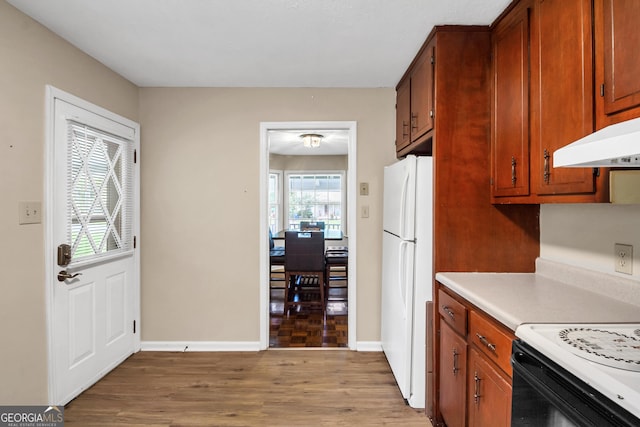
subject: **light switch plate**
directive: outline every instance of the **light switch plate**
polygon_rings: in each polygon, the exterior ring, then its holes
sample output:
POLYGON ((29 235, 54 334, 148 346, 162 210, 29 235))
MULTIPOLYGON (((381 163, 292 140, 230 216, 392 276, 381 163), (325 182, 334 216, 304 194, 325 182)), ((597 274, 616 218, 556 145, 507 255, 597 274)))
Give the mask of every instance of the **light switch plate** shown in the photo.
POLYGON ((369 195, 369 184, 366 182, 361 182, 359 186, 360 190, 360 194, 361 196, 365 196, 369 195))
POLYGON ((34 224, 41 223, 42 218, 41 211, 41 202, 37 201, 19 201, 19 224, 34 224))

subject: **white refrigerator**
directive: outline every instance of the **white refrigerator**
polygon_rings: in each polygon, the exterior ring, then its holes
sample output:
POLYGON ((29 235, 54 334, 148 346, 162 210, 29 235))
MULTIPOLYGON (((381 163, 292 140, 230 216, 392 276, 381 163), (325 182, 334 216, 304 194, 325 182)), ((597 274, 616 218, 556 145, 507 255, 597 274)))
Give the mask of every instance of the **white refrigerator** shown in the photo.
POLYGON ((411 407, 424 409, 425 405, 426 301, 432 301, 433 162, 431 157, 409 155, 404 159, 384 169, 383 246, 382 258, 381 329, 382 347, 403 396, 411 407))

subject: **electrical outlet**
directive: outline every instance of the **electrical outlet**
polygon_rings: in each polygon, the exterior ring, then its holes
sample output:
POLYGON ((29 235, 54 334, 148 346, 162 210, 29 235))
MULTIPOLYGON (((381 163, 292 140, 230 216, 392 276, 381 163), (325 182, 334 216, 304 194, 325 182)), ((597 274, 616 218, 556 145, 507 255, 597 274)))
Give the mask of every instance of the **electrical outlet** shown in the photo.
POLYGON ((365 196, 369 195, 369 184, 366 182, 361 182, 360 185, 360 194, 361 196, 365 196))
POLYGON ((620 244, 616 243, 614 246, 615 256, 615 271, 631 275, 632 274, 633 258, 633 245, 620 244))

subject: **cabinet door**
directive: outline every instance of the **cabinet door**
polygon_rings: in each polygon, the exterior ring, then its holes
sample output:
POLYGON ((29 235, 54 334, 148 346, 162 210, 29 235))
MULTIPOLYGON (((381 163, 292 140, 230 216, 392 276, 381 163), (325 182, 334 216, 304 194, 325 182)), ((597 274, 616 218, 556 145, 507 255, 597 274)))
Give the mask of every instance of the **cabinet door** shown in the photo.
POLYGON ((517 10, 500 22, 494 31, 492 44, 493 56, 493 89, 491 139, 491 170, 492 193, 493 197, 512 196, 525 196, 529 194, 529 55, 529 9, 523 8, 517 10))
POLYGON ((428 44, 420 56, 411 75, 411 140, 415 141, 433 128, 434 106, 433 87, 434 89, 434 69, 433 65, 434 51, 433 42, 428 44))
POLYGON ((396 153, 409 145, 411 141, 410 136, 411 119, 410 114, 410 94, 411 82, 409 78, 407 78, 397 87, 396 106, 396 153))
POLYGON ((595 189, 595 180, 592 168, 553 168, 553 151, 593 132, 593 82, 592 11, 591 0, 536 0, 532 18, 531 58, 532 62, 531 83, 531 139, 532 149, 531 168, 535 192, 540 195, 593 193, 595 189))
POLYGON ((638 75, 640 68, 640 31, 638 27, 640 20, 640 0, 604 0, 603 18, 604 60, 604 111, 607 115, 640 105, 640 79, 638 75))
POLYGON ((465 424, 466 390, 466 363, 467 345, 464 339, 455 333, 453 329, 445 322, 441 320, 440 324, 441 328, 440 340, 439 393, 439 406, 441 415, 448 427, 463 427, 465 424))
POLYGON ((498 371, 493 365, 485 360, 482 355, 473 348, 469 348, 469 377, 468 427, 507 427, 511 425, 511 385, 498 371))

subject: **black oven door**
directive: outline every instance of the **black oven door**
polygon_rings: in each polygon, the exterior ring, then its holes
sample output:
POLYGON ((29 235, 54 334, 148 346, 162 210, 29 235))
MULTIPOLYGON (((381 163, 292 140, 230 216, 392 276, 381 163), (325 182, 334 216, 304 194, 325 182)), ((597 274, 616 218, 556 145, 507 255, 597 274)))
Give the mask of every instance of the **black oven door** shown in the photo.
POLYGON ((640 426, 640 419, 619 406, 593 388, 541 354, 533 348, 520 340, 515 340, 513 344, 513 349, 511 361, 513 368, 512 426, 556 427, 583 426, 605 427, 610 426, 640 426))

